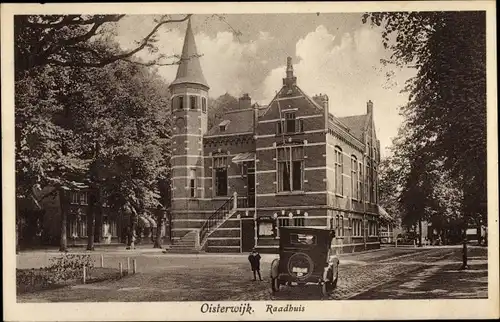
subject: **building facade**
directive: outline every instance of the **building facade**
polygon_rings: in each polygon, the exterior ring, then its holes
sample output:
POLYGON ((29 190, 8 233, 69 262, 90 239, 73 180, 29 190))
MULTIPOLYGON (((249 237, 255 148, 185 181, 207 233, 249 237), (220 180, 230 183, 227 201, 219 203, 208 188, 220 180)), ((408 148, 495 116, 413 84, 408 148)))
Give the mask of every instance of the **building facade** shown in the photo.
POLYGON ((288 58, 282 86, 267 107, 253 104, 248 94, 243 94, 239 99, 239 109, 226 113, 211 129, 207 128, 207 102, 209 87, 204 77, 190 23, 188 22, 181 60, 175 80, 171 83, 173 128, 172 146, 172 234, 174 241, 185 239, 194 240, 196 246, 212 252, 242 252, 255 247, 262 252, 275 252, 278 246, 280 226, 296 226, 330 228, 337 231, 332 247, 342 253, 379 247, 378 206, 378 166, 380 159, 380 144, 376 136, 373 118, 374 108, 372 101, 368 101, 365 114, 339 118, 330 113, 329 98, 322 94, 310 97, 298 87, 291 58, 288 58))

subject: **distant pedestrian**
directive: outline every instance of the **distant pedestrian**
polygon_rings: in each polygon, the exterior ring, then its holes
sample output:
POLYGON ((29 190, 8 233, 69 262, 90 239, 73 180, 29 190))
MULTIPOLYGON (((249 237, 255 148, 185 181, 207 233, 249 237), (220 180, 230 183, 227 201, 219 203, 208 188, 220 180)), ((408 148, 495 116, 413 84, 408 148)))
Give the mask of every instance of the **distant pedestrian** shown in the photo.
POLYGON ((255 248, 254 249, 253 247, 252 252, 248 257, 249 263, 250 261, 252 271, 254 276, 253 281, 256 281, 256 274, 258 274, 259 280, 262 281, 261 275, 260 272, 260 261, 261 257, 259 253, 257 252, 255 248))

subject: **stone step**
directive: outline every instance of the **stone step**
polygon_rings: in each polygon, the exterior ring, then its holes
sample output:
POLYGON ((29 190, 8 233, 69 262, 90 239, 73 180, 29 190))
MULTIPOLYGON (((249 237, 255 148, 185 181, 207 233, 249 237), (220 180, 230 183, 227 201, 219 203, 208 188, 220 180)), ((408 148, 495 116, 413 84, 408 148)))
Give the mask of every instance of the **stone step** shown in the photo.
POLYGON ((197 254, 202 253, 204 252, 199 250, 193 249, 171 249, 163 251, 163 253, 168 253, 185 254, 197 254))

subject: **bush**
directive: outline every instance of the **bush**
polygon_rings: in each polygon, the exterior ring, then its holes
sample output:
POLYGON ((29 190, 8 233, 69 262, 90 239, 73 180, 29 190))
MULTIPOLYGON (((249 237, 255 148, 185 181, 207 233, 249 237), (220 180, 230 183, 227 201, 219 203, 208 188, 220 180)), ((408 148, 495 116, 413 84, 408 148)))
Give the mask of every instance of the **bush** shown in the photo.
POLYGON ((16 283, 17 289, 19 293, 27 292, 40 289, 45 289, 50 288, 53 284, 47 271, 43 269, 28 269, 22 270, 16 269, 16 283))
POLYGON ((51 257, 49 266, 45 268, 49 274, 52 283, 57 284, 65 282, 69 280, 81 278, 84 265, 88 271, 94 267, 94 263, 90 255, 66 254, 60 257, 52 258, 51 257))

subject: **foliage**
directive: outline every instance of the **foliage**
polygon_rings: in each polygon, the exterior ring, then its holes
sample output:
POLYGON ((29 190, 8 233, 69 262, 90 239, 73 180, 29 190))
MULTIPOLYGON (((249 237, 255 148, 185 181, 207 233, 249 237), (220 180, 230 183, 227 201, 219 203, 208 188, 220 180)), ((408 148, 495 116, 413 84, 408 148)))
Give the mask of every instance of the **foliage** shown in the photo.
POLYGON ((217 121, 221 121, 221 118, 226 112, 238 109, 239 105, 238 99, 227 93, 220 96, 214 100, 209 99, 209 105, 210 107, 208 113, 208 129, 212 128, 216 123, 217 121))
POLYGON ((393 160, 404 171, 394 170, 400 178, 396 184, 402 189, 400 201, 408 213, 413 212, 420 218, 436 220, 440 213, 443 217, 461 215, 485 222, 486 208, 486 68, 486 51, 485 12, 474 12, 418 12, 366 13, 363 18, 364 23, 370 20, 372 24, 383 27, 382 44, 392 52, 391 60, 383 62, 416 67, 417 76, 407 82, 406 90, 409 94, 409 103, 401 109, 406 121, 398 138, 403 142, 396 147, 399 151, 393 160))
POLYGON ((174 17, 167 15, 163 15, 155 20, 155 24, 149 33, 136 44, 135 48, 127 51, 123 51, 105 44, 113 41, 113 31, 117 22, 123 19, 126 15, 16 15, 14 21, 16 68, 16 72, 23 73, 39 66, 50 65, 85 67, 102 67, 121 60, 148 65, 158 64, 163 65, 171 65, 178 64, 179 56, 167 57, 161 55, 149 62, 145 63, 132 59, 134 55, 142 50, 158 51, 155 46, 157 32, 162 25, 186 21, 191 15, 182 15, 174 17), (164 63, 166 58, 171 61, 164 63), (172 62, 171 58, 177 59, 172 62))
POLYGON ((50 263, 46 269, 49 273, 50 282, 54 284, 58 284, 69 280, 82 278, 83 271, 83 267, 86 267, 86 269, 91 270, 94 266, 94 262, 90 255, 66 254, 59 257, 50 258, 50 263))
POLYGON ((75 188, 73 181, 84 182, 103 193, 102 202, 106 202, 116 210, 128 202, 139 211, 147 206, 155 206, 157 202, 157 185, 158 179, 167 177, 170 151, 169 98, 165 83, 160 76, 150 71, 145 67, 122 62, 100 68, 86 68, 51 66, 38 67, 36 73, 27 74, 16 82, 16 186, 18 201, 33 196, 33 187, 57 186, 68 186, 75 188))

